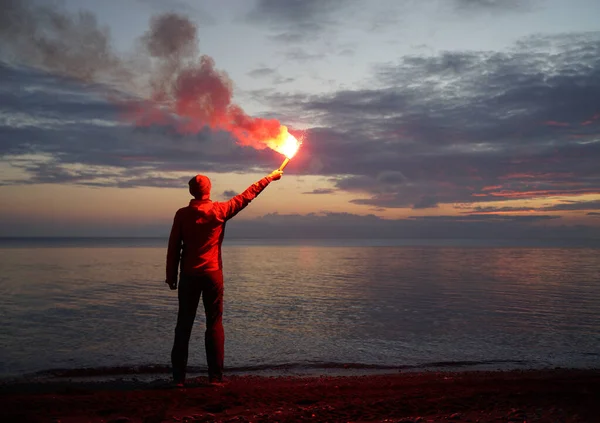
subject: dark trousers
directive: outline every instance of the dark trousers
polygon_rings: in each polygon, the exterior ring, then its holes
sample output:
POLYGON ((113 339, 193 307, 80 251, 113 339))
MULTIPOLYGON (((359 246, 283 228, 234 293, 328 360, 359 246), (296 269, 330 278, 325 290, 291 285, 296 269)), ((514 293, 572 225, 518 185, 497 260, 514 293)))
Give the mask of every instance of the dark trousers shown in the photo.
POLYGON ((199 302, 200 297, 202 297, 206 318, 205 347, 208 367, 208 375, 211 380, 218 380, 222 378, 224 362, 224 332, 222 323, 223 301, 223 271, 216 271, 197 276, 181 275, 178 290, 179 307, 173 347, 171 357, 174 382, 183 382, 185 379, 188 356, 189 341, 199 302))

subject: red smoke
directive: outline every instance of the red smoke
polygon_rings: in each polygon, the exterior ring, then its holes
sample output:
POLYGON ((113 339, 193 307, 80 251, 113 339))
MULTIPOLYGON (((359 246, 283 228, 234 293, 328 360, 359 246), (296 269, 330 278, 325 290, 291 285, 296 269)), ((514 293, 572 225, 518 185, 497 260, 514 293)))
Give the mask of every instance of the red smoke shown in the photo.
POLYGON ((196 25, 186 17, 172 13, 163 14, 153 18, 147 31, 136 44, 139 49, 124 59, 112 49, 108 31, 99 25, 94 15, 88 12, 70 14, 60 8, 30 0, 0 0, 0 53, 21 64, 42 68, 54 73, 84 81, 115 86, 123 93, 134 93, 136 100, 126 102, 127 112, 123 115, 137 125, 170 124, 182 133, 197 133, 205 127, 229 132, 243 145, 261 149, 268 147, 281 151, 281 145, 287 138, 287 128, 274 119, 253 118, 232 102, 232 84, 227 75, 216 69, 212 58, 200 55, 196 25))
POLYGON ((242 108, 232 102, 232 84, 227 75, 215 69, 213 59, 208 56, 201 56, 199 63, 179 71, 172 82, 161 81, 160 88, 152 93, 152 100, 135 103, 127 116, 137 125, 148 126, 154 124, 172 124, 181 133, 197 133, 207 126, 214 130, 229 131, 241 144, 259 149, 267 148, 267 140, 277 139, 283 129, 278 120, 274 119, 253 118, 245 113, 242 108), (179 118, 174 120, 173 115, 179 118))
POLYGON ((149 31, 142 38, 142 42, 150 56, 154 69, 151 78, 150 100, 136 104, 130 116, 137 125, 147 125, 170 122, 182 133, 196 133, 207 126, 214 130, 221 130, 229 132, 238 140, 240 144, 260 149, 273 146, 271 141, 280 137, 283 130, 287 134, 287 129, 276 120, 250 117, 237 105, 232 102, 232 83, 225 73, 216 69, 213 58, 205 55, 198 58, 196 28, 193 23, 186 18, 175 14, 165 14, 152 19, 149 31))

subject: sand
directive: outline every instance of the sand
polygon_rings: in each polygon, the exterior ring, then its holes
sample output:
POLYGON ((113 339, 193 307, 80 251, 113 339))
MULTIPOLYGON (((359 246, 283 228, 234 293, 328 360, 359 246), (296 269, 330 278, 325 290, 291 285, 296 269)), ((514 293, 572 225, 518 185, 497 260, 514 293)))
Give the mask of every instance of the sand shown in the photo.
POLYGON ((225 387, 210 387, 204 378, 199 378, 182 389, 167 387, 164 382, 146 383, 78 383, 74 382, 11 384, 0 386, 0 422, 109 422, 116 423, 201 422, 205 421, 216 422, 429 422, 600 422, 600 370, 576 370, 554 369, 542 370, 497 372, 431 372, 360 376, 265 377, 251 376, 232 376, 225 387))

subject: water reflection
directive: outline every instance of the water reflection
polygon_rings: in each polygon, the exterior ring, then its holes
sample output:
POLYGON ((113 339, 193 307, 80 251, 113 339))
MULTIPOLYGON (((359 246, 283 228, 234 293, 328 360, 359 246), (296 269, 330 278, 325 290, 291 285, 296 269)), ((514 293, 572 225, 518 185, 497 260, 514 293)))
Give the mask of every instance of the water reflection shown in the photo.
MULTIPOLYGON (((368 247, 225 245, 224 255, 226 287, 225 298, 226 359, 229 366, 273 365, 291 362, 354 362, 393 365, 409 365, 438 361, 524 360, 533 365, 600 366, 600 357, 596 354, 600 339, 599 313, 600 288, 597 249, 405 247, 374 246, 368 247)), ((59 367, 127 365, 167 363, 176 315, 176 295, 164 286, 164 248, 72 248, 0 249, 3 274, 0 278, 0 308, 4 317, 0 333, 0 375, 59 367)), ((203 365, 203 318, 199 315, 192 338, 190 362, 203 365)))

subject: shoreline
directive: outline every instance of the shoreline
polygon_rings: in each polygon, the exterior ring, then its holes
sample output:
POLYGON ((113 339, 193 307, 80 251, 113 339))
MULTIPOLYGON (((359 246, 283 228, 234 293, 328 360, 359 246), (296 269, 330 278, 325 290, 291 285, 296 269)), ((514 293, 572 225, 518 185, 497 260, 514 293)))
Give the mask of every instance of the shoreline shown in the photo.
POLYGON ((600 422, 600 369, 547 369, 542 370, 478 371, 422 371, 354 376, 230 376, 225 387, 210 387, 204 377, 198 377, 183 389, 170 388, 164 379, 148 383, 108 382, 77 382, 67 381, 16 386, 8 384, 0 386, 0 422, 100 422, 145 423, 199 421, 247 422, 252 421, 332 421, 357 422, 376 421, 425 423, 442 421, 469 422, 600 422))
MULTIPOLYGON (((464 373, 479 372, 558 371, 562 370, 575 371, 594 371, 600 368, 595 366, 566 366, 543 364, 533 365, 528 361, 508 360, 491 360, 489 361, 444 361, 412 365, 389 365, 362 363, 325 362, 305 363, 286 363, 274 365, 261 365, 233 367, 228 367, 224 370, 229 377, 248 377, 279 378, 380 376, 413 373, 464 373)), ((141 365, 62 368, 47 369, 18 375, 8 375, 0 377, 0 394, 9 391, 37 391, 52 390, 54 386, 60 387, 66 384, 77 386, 91 386, 100 385, 106 387, 113 386, 117 389, 143 388, 169 382, 171 375, 170 364, 146 364, 141 365)), ((207 376, 206 366, 188 366, 188 380, 199 379, 207 376)))

